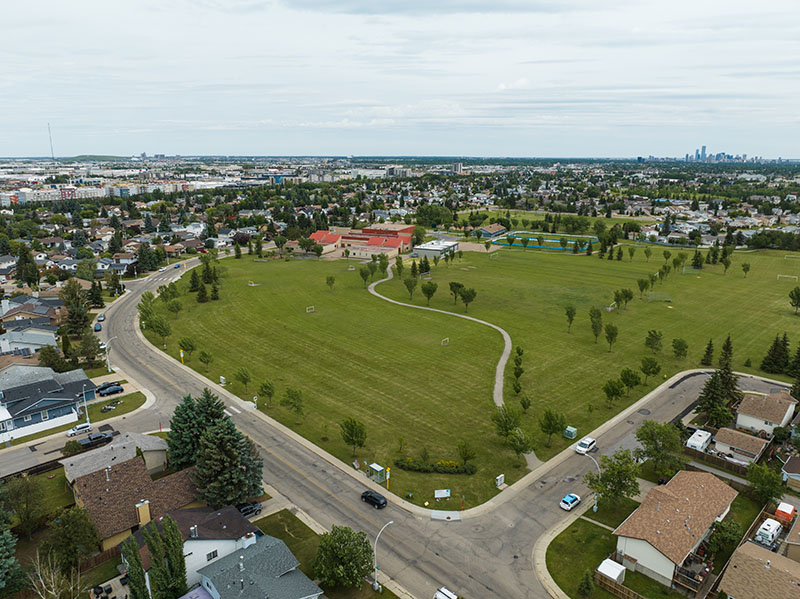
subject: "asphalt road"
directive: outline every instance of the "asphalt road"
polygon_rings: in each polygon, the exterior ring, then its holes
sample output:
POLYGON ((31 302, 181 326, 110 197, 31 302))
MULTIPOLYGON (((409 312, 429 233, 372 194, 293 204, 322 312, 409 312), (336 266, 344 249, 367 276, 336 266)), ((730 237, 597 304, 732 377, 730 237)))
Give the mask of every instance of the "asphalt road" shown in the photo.
MULTIPOLYGON (((366 531, 371 539, 388 520, 395 522, 382 534, 378 557, 383 571, 419 599, 428 598, 442 584, 469 598, 542 598, 548 596, 533 570, 532 549, 538 537, 566 516, 557 503, 567 491, 589 496, 581 478, 594 466, 588 458, 573 453, 540 477, 530 477, 528 486, 504 491, 492 509, 476 509, 459 522, 441 522, 391 504, 380 512, 359 501, 364 485, 356 478, 328 462, 283 431, 262 421, 242 406, 225 399, 236 425, 259 444, 264 458, 264 480, 325 527, 342 524, 366 531)), ((127 282, 129 292, 109 307, 103 339, 112 339, 110 349, 111 363, 157 396, 154 407, 129 415, 122 430, 149 431, 168 424, 171 412, 185 394, 199 394, 205 385, 200 377, 183 369, 177 362, 152 350, 134 331, 137 301, 141 293, 175 279, 181 271, 171 268, 142 280, 127 282)), ((706 377, 699 374, 657 394, 640 410, 598 437, 598 454, 609 454, 619 447, 634 447, 634 431, 646 417, 666 422, 682 412, 696 397, 706 377)), ((755 380, 745 382, 745 389, 768 390, 775 386, 755 380)))

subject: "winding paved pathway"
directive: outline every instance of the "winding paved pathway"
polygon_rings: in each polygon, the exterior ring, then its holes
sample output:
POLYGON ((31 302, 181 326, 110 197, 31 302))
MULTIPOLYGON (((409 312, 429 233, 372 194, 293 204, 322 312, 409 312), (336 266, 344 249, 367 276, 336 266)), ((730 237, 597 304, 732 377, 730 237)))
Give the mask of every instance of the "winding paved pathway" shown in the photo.
POLYGON ((393 279, 393 269, 389 267, 386 278, 374 282, 369 285, 368 289, 371 294, 383 300, 396 305, 417 309, 435 312, 468 320, 484 325, 496 330, 502 335, 504 342, 504 348, 496 368, 493 395, 494 402, 498 407, 504 405, 503 393, 504 381, 504 370, 510 356, 512 347, 511 337, 505 330, 494 324, 466 315, 429 307, 410 304, 391 299, 377 292, 374 288, 379 284, 393 279))
MULTIPOLYGON (((491 328, 497 331, 503 336, 504 348, 495 370, 495 381, 493 391, 493 402, 499 407, 504 405, 503 391, 504 385, 504 371, 512 350, 512 343, 510 335, 502 328, 495 324, 466 315, 424 306, 419 306, 402 302, 386 297, 375 290, 376 285, 393 279, 393 271, 391 265, 387 271, 387 277, 369 284, 368 290, 372 295, 390 303, 401 306, 435 312, 471 321, 491 328)), ((536 456, 534 452, 525 455, 528 469, 532 470, 543 463, 536 456)))

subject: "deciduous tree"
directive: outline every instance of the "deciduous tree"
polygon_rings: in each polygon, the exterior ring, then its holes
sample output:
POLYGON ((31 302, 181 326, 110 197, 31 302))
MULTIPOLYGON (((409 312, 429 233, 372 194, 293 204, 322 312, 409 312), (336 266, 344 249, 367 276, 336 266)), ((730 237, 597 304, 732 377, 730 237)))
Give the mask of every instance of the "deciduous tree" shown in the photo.
POLYGON ((429 307, 431 298, 433 297, 437 290, 438 286, 435 282, 430 281, 422 282, 421 289, 423 294, 427 300, 427 304, 429 307))
POLYGON ((752 462, 748 467, 747 479, 752 488, 752 492, 762 505, 771 502, 776 502, 780 500, 784 493, 784 489, 780 472, 772 469, 767 465, 760 465, 752 462))
POLYGON ((610 379, 603 385, 602 390, 605 393, 609 409, 613 404, 613 402, 621 398, 624 392, 625 388, 624 384, 619 379, 610 379))
POLYGON ((672 347, 674 355, 676 359, 682 359, 686 357, 688 352, 688 343, 684 339, 680 338, 674 338, 672 341, 672 347))
POLYGON ((575 317, 576 313, 576 307, 570 305, 565 308, 565 312, 568 323, 568 333, 572 332, 571 331, 571 327, 575 317))
POLYGON ((659 474, 671 474, 680 467, 681 461, 678 457, 682 448, 680 432, 672 423, 660 423, 653 420, 645 420, 636 432, 636 438, 641 447, 634 451, 638 459, 649 459, 653 464, 654 471, 659 474))
POLYGON ((640 369, 645 376, 644 384, 647 384, 647 378, 650 376, 654 376, 658 375, 661 369, 660 365, 655 358, 647 356, 643 358, 641 364, 640 369))
POLYGON ((373 551, 365 531, 355 531, 349 527, 333 525, 331 532, 322 534, 320 540, 313 566, 315 576, 323 584, 332 587, 338 587, 361 588, 367 575, 372 571, 373 551))
POLYGON ((462 302, 465 306, 465 312, 467 312, 469 304, 473 302, 476 298, 477 292, 474 288, 463 288, 459 294, 462 302))
POLYGON ((521 415, 519 411, 506 405, 502 405, 497 407, 496 411, 492 414, 492 419, 499 437, 506 438, 510 435, 512 431, 520 426, 521 422, 521 415))
POLYGON ((617 500, 623 497, 632 498, 639 494, 640 490, 637 478, 639 473, 639 466, 632 452, 627 449, 619 449, 611 456, 600 456, 601 475, 591 471, 585 475, 584 481, 591 490, 598 494, 605 504, 610 506, 617 500))
POLYGON ((650 330, 647 334, 645 341, 645 346, 655 354, 659 353, 661 351, 663 343, 663 332, 655 330, 650 330))
POLYGON ((418 283, 418 278, 408 277, 403 281, 405 286, 409 293, 410 299, 411 301, 413 298, 413 293, 418 283))
POLYGON ((602 313, 600 309, 594 307, 590 309, 589 313, 592 331, 595 338, 596 344, 602 331, 602 313))
POLYGON ((604 328, 605 330, 605 336, 607 341, 609 345, 609 352, 611 352, 613 344, 616 340, 618 336, 618 327, 613 324, 606 324, 604 328))
POLYGON ((539 420, 539 425, 541 430, 547 437, 547 447, 551 446, 552 434, 559 434, 563 432, 566 426, 566 418, 564 414, 551 409, 547 408, 539 420))

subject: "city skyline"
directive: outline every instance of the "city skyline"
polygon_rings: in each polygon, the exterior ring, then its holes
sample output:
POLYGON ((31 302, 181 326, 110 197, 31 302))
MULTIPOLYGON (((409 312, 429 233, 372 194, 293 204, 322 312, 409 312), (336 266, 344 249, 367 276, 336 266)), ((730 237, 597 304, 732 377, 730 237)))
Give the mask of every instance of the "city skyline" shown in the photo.
POLYGON ((111 8, 93 0, 83 0, 67 7, 54 2, 10 6, 0 47, 7 58, 0 68, 5 109, 0 117, 0 156, 48 156, 47 122, 51 123, 55 155, 159 153, 189 155, 358 155, 629 157, 652 155, 682 157, 699 143, 731 153, 772 158, 797 156, 793 141, 799 131, 795 105, 798 43, 787 18, 797 6, 782 0, 755 9, 746 4, 676 2, 667 16, 652 3, 615 2, 600 9, 583 0, 562 4, 507 0, 487 6, 474 2, 407 3, 398 7, 352 0, 333 4, 308 0, 253 2, 186 0, 169 5, 122 3, 111 8))

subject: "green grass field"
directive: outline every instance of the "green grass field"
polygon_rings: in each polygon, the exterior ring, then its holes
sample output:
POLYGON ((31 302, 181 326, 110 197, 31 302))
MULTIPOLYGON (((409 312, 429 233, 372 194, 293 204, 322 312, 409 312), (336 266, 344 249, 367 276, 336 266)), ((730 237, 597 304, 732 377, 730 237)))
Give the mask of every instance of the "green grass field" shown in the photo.
MULTIPOLYGON (((798 282, 791 280, 776 280, 776 274, 800 275, 800 260, 783 260, 784 252, 734 253, 731 267, 725 276, 721 265, 707 266, 701 271, 685 275, 671 273, 664 283, 657 283, 656 292, 670 294, 671 303, 640 300, 636 280, 656 271, 664 261, 660 250, 655 250, 648 264, 640 247, 631 261, 603 260, 590 256, 535 252, 504 248, 491 257, 480 253, 464 253, 463 260, 433 268, 432 280, 440 286, 430 305, 440 309, 464 313, 463 303, 455 306, 447 283, 457 281, 477 290, 477 298, 469 308, 469 314, 504 327, 516 345, 524 347, 522 387, 533 403, 527 417, 527 426, 536 433, 536 454, 547 460, 570 443, 554 435, 551 449, 545 446, 545 436, 538 432, 537 419, 546 408, 554 408, 566 414, 568 423, 578 428, 580 435, 586 434, 674 373, 698 366, 709 337, 714 339, 716 360, 725 337, 730 333, 734 348, 734 369, 758 374, 757 368, 777 332, 795 332, 800 321, 789 304, 788 293, 798 282), (617 378, 623 367, 638 369, 643 356, 650 355, 643 342, 649 329, 663 331, 663 349, 656 357, 662 368, 660 376, 651 378, 609 409, 601 388, 606 379, 617 378), (619 336, 610 353, 603 333, 596 344, 588 317, 589 308, 610 306, 614 289, 631 288, 636 296, 624 310, 603 313, 603 322, 618 325, 619 336), (679 361, 672 356, 671 341, 680 336, 689 344, 688 357, 679 361), (567 334, 566 306, 572 304, 577 310, 571 333, 567 334), (751 263, 751 270, 745 280, 741 268, 743 262, 751 263), (753 362, 751 367, 743 366, 747 358, 753 362)), ((386 296, 407 302, 410 298, 403 283, 396 279, 377 287, 386 296)), ((506 372, 505 399, 510 403, 518 401, 512 390, 513 362, 506 372)), ((417 290, 411 303, 425 305, 425 298, 417 290)), ((800 338, 790 337, 793 352, 800 338)), ((459 340, 452 334, 451 344, 459 340)))
MULTIPOLYGON (((417 456, 426 449, 432 461, 458 459, 456 445, 462 439, 469 440, 478 452, 476 476, 410 473, 391 467, 390 489, 403 497, 411 491, 414 502, 433 501, 433 489, 450 487, 453 498, 446 507, 460 508, 462 494, 467 508, 479 504, 495 494, 494 477, 503 472, 512 483, 526 471, 494 435, 490 419, 494 407, 491 398, 495 365, 503 347, 500 335, 474 323, 394 306, 368 295, 357 272, 347 271, 349 263, 306 260, 261 262, 224 260, 220 266, 226 270, 219 301, 198 305, 193 296, 182 296, 183 309, 176 318, 169 316, 173 332, 167 340, 167 351, 176 358, 180 337, 192 336, 198 349, 187 364, 205 374, 205 368, 198 358, 199 349, 211 352, 215 356, 207 375, 212 381, 226 375, 232 392, 250 400, 263 380, 269 377, 277 387, 275 401, 264 411, 347 463, 352 463, 352 450, 341 441, 339 422, 353 416, 367 423, 367 447, 357 450, 357 459, 392 466, 402 437, 405 441, 407 455, 417 456), (289 386, 302 391, 307 411, 300 421, 279 403, 289 386), (234 371, 245 364, 253 377, 247 389, 234 379, 234 371), (333 292, 324 284, 328 274, 337 277, 333 292), (448 336, 459 340, 443 348, 440 341, 448 336), (310 304, 315 306, 314 313, 305 313, 310 304), (248 281, 259 283, 260 287, 248 287, 248 281)), ((160 340, 145 329, 145 334, 160 347, 160 340)))
MULTIPOLYGON (((356 457, 391 466, 402 437, 408 454, 417 456, 426 450, 432 460, 456 458, 456 443, 466 438, 478 451, 476 476, 414 474, 392 469, 391 489, 402 496, 411 491, 416 504, 431 500, 433 488, 451 488, 455 509, 462 494, 467 508, 494 495, 493 476, 502 472, 511 483, 524 473, 511 452, 500 443, 490 422, 493 371, 503 345, 498 333, 475 323, 387 304, 366 293, 357 272, 347 271, 348 263, 307 260, 261 262, 225 260, 220 301, 201 305, 189 296, 182 297, 184 308, 172 322, 167 351, 177 358, 177 340, 186 335, 215 356, 207 376, 213 380, 225 374, 233 392, 249 400, 266 377, 276 383, 277 398, 266 412, 348 463, 352 453, 340 439, 338 423, 352 415, 367 424, 367 444, 356 457), (299 421, 278 403, 288 386, 302 390, 307 412, 299 421), (253 377, 248 389, 234 379, 235 370, 245 364, 253 377), (328 274, 337 277, 333 292, 324 283, 328 274), (439 344, 445 336, 451 340, 446 348, 439 344)), ((533 404, 522 422, 534 435, 537 456, 547 460, 570 444, 556 435, 548 448, 538 426, 538 418, 548 406, 562 412, 585 435, 675 372, 697 366, 709 337, 714 339, 717 355, 727 333, 732 334, 735 369, 756 373, 743 365, 748 358, 757 367, 776 333, 793 332, 799 322, 787 298, 796 281, 776 280, 776 274, 799 274, 800 262, 785 260, 779 252, 735 253, 727 276, 719 264, 687 275, 672 273, 656 290, 670 295, 671 303, 640 300, 636 280, 656 271, 664 261, 658 250, 647 263, 640 247, 632 261, 600 260, 595 256, 553 254, 505 248, 491 255, 471 252, 447 267, 442 261, 430 276, 440 286, 430 306, 463 313, 463 304, 453 305, 447 282, 458 281, 479 292, 468 314, 502 326, 525 351, 521 383, 533 404), (662 372, 609 408, 600 387, 626 367, 637 369, 645 355, 644 338, 649 329, 663 330, 664 348, 657 356, 662 372), (633 288, 636 298, 623 310, 603 313, 604 322, 618 325, 619 337, 610 353, 602 335, 596 344, 589 325, 588 308, 609 306, 614 289, 633 288), (688 340, 690 356, 680 361, 672 356, 671 340, 677 336, 688 340), (572 332, 568 335, 564 307, 570 303, 578 309, 572 332), (740 267, 745 260, 753 267, 745 280, 740 267)), ((379 291, 397 300, 410 301, 404 285, 397 279, 377 286, 379 291)), ((506 373, 505 401, 514 405, 512 362, 506 373)), ((205 373, 196 352, 189 365, 205 373)), ((423 305, 426 298, 417 290, 411 303, 423 305)))

